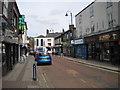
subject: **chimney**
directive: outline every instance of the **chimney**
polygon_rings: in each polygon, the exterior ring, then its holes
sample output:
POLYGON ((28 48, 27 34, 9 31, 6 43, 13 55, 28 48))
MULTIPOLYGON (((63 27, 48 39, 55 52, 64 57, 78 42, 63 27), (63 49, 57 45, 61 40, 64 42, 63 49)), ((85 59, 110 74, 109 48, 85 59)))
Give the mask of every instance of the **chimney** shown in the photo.
POLYGON ((74 25, 69 25, 69 30, 74 30, 74 25))
POLYGON ((62 30, 63 34, 65 32, 63 28, 62 30))
POLYGON ((49 30, 47 28, 46 33, 46 35, 49 34, 49 30))

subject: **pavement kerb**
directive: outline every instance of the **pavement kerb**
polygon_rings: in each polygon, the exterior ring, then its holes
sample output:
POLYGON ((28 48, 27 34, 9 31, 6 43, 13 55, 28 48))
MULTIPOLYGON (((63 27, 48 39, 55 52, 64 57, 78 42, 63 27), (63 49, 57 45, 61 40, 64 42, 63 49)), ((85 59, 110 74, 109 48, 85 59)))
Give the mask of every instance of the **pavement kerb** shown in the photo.
POLYGON ((105 69, 117 72, 120 72, 119 67, 117 68, 113 67, 105 66, 98 65, 89 63, 90 62, 80 61, 80 59, 73 58, 64 56, 62 57, 70 60, 73 61, 84 64, 96 67, 105 69))

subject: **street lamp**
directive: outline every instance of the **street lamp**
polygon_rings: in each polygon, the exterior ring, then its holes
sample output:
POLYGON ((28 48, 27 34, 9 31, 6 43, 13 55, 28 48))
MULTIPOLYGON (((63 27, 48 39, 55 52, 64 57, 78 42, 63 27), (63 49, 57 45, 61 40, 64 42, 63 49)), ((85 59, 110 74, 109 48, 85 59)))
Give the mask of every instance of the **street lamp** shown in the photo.
POLYGON ((68 13, 70 13, 71 19, 71 25, 73 25, 72 16, 72 12, 71 11, 67 11, 65 15, 66 16, 68 16, 68 13))

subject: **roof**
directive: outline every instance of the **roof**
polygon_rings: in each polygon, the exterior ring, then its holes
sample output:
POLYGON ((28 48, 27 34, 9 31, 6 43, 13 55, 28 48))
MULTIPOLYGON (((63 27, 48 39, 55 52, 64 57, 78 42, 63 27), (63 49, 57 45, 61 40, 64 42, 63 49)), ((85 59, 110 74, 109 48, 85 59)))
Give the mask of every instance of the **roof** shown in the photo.
POLYGON ((55 37, 60 35, 62 34, 57 32, 55 33, 50 33, 45 36, 47 37, 55 37))
POLYGON ((41 36, 37 36, 36 38, 45 38, 45 36, 43 35, 39 35, 41 36))
POLYGON ((95 3, 96 0, 92 2, 88 5, 82 10, 77 14, 76 13, 75 18, 77 16, 89 7, 94 3, 95 3))

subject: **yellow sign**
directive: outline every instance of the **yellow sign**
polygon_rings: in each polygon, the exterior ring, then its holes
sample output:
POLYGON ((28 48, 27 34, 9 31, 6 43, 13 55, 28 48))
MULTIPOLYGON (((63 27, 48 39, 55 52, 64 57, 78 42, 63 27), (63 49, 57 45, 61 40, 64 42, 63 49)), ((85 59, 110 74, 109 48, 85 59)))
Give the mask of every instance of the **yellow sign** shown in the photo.
POLYGON ((59 44, 67 45, 67 43, 66 42, 62 42, 59 44))

